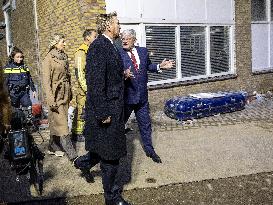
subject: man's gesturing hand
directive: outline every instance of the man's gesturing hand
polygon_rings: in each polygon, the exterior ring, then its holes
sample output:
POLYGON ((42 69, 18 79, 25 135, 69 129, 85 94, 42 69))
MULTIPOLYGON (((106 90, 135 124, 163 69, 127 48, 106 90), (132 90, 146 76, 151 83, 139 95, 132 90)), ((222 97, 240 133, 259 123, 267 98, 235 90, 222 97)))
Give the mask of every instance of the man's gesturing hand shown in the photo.
POLYGON ((174 60, 168 60, 164 59, 160 64, 160 69, 168 69, 173 67, 175 62, 174 60))

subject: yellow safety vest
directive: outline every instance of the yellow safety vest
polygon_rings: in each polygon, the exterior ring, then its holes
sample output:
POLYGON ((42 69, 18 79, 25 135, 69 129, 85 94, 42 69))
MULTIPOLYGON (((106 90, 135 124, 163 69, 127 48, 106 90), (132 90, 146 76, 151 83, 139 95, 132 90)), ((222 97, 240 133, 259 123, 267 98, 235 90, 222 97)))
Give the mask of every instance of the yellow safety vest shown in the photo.
POLYGON ((83 50, 85 53, 86 55, 89 47, 85 44, 82 44, 76 51, 76 52, 80 50, 83 50))

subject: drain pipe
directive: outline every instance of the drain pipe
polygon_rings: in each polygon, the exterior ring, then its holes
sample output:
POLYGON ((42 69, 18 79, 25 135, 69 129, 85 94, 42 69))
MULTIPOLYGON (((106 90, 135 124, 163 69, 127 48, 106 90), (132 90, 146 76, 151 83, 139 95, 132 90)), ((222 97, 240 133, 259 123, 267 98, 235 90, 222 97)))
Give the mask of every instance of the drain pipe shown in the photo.
POLYGON ((34 14, 35 28, 35 35, 36 41, 37 51, 36 51, 38 55, 37 54, 38 59, 36 60, 38 61, 39 73, 37 74, 40 74, 40 69, 41 65, 40 58, 40 50, 39 35, 38 19, 37 10, 37 0, 33 0, 33 10, 34 14))
POLYGON ((7 51, 7 55, 9 56, 13 45, 12 40, 11 30, 10 19, 10 15, 11 9, 8 5, 8 7, 4 7, 3 9, 5 21, 6 26, 5 31, 6 29, 6 37, 7 51))
POLYGON ((41 63, 40 50, 39 33, 38 19, 37 8, 37 0, 33 0, 33 8, 35 28, 36 47, 37 59, 37 83, 38 89, 37 87, 38 95, 38 99, 43 99, 43 92, 38 92, 43 89, 42 87, 41 78, 40 80, 41 74, 41 63))

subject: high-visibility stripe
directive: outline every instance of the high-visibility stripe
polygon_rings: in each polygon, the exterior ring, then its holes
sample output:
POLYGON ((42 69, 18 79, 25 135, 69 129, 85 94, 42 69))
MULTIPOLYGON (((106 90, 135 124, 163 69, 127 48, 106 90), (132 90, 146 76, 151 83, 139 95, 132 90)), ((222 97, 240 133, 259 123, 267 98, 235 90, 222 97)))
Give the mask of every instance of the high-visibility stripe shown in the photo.
POLYGON ((29 69, 27 68, 5 68, 4 71, 5 74, 16 74, 29 72, 29 69))

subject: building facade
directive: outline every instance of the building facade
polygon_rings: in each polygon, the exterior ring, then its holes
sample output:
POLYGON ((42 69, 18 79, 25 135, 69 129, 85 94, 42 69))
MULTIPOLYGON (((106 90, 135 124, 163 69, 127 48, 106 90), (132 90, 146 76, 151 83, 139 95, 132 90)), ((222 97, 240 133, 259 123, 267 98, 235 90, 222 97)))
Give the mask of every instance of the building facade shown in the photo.
POLYGON ((40 76, 41 62, 47 53, 48 51, 49 38, 55 33, 63 33, 66 37, 67 45, 66 52, 69 58, 71 67, 73 64, 73 57, 76 50, 83 41, 82 34, 85 29, 90 28, 95 28, 95 16, 99 13, 105 13, 105 4, 104 0, 51 0, 47 1, 41 0, 5 0, 2 7, 3 13, 0 14, 0 21, 5 21, 6 25, 6 39, 1 40, 0 51, 1 59, 7 59, 7 54, 12 46, 16 46, 22 49, 25 55, 26 60, 25 60, 31 69, 31 73, 34 78, 36 83, 39 84, 40 80, 40 76))
POLYGON ((25 51, 27 61, 33 69, 32 73, 36 76, 35 80, 39 81, 39 75, 40 63, 47 51, 48 38, 55 32, 65 33, 68 41, 67 52, 72 66, 74 52, 82 40, 81 36, 84 29, 95 27, 95 16, 100 13, 117 11, 119 16, 122 29, 133 28, 137 31, 138 45, 147 47, 153 62, 158 63, 165 58, 177 61, 175 67, 160 74, 149 74, 150 100, 152 108, 161 107, 166 99, 173 96, 199 92, 239 90, 264 92, 268 90, 272 90, 273 80, 272 70, 273 66, 273 25, 273 0, 186 0, 151 0, 147 1, 141 0, 57 0, 53 1, 33 0, 5 0, 3 7, 4 15, 0 17, 0 21, 5 19, 10 18, 11 41, 6 40, 6 45, 0 44, 1 59, 5 57, 9 48, 7 44, 11 43, 20 47, 25 51), (4 12, 10 9, 9 18, 4 12))

